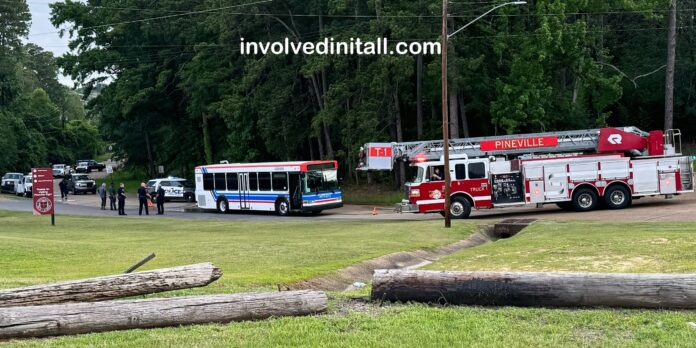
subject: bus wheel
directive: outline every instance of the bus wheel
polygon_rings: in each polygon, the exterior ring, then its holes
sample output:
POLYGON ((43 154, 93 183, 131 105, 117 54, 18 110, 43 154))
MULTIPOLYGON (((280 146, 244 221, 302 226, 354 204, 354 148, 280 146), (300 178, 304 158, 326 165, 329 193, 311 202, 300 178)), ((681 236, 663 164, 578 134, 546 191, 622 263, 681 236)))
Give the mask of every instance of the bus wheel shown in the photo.
POLYGON ((312 212, 311 210, 311 215, 312 215, 316 216, 321 214, 322 212, 322 210, 313 210, 312 212))
POLYGON ((223 214, 228 212, 229 210, 229 204, 227 200, 223 198, 224 199, 219 199, 217 202, 217 210, 218 212, 223 214))
POLYGON ((598 201, 598 197, 595 191, 591 189, 587 188, 581 188, 574 193, 572 203, 574 210, 578 212, 584 212, 593 210, 597 207, 598 201))
POLYGON ((469 217, 471 210, 471 205, 467 199, 459 197, 452 198, 452 201, 450 207, 450 214, 452 218, 463 219, 469 217))
POLYGON ((288 216, 290 212, 290 207, 288 202, 286 199, 282 199, 276 202, 276 211, 277 215, 282 216, 288 216))
POLYGON ((630 193, 626 187, 619 185, 614 185, 604 192, 604 200, 607 208, 612 209, 622 209, 626 208, 631 205, 631 197, 630 193))

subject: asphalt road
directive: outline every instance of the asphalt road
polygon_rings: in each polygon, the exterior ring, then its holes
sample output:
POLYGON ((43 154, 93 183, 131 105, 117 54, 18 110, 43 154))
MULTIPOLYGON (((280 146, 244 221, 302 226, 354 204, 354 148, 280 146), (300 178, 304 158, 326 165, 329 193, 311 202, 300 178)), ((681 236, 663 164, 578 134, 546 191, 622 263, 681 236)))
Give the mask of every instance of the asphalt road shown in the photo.
MULTIPOLYGON (((470 219, 479 220, 513 218, 534 218, 548 220, 578 220, 638 222, 645 221, 696 221, 696 194, 686 194, 672 199, 661 197, 647 197, 636 200, 631 208, 622 210, 601 210, 585 213, 568 212, 561 210, 554 205, 548 205, 541 208, 526 207, 473 211, 470 219)), ((271 213, 259 212, 233 212, 229 214, 205 213, 194 213, 184 212, 184 208, 195 206, 195 204, 182 202, 167 202, 165 206, 165 216, 173 218, 227 220, 250 220, 255 221, 312 219, 321 220, 417 220, 442 219, 439 214, 396 214, 391 207, 381 207, 346 205, 342 208, 324 211, 320 216, 300 215, 285 217, 278 217, 271 213), (376 216, 371 212, 376 208, 376 216)), ((58 194, 56 198, 56 215, 117 216, 116 211, 100 210, 99 196, 90 194, 82 195, 70 195, 68 201, 62 202, 58 194)), ((0 197, 0 210, 32 212, 32 200, 27 198, 17 198, 3 193, 0 197)), ((153 213, 157 210, 152 207, 150 216, 138 217, 138 203, 131 192, 126 202, 126 218, 159 218, 153 213)), ((105 173, 92 173, 95 178, 103 177, 105 173)), ((59 192, 57 186, 58 180, 55 180, 56 192, 59 192)))

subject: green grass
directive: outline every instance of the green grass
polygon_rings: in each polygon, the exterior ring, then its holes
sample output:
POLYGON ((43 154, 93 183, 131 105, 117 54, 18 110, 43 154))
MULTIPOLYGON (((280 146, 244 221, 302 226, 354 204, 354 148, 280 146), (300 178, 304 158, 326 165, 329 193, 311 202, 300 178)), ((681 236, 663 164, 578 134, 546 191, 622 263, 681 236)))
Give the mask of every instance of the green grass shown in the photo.
MULTIPOLYGON (((475 225, 457 220, 453 231, 442 230, 440 221, 426 222, 239 222, 138 219, 99 219, 75 217, 59 217, 58 226, 51 228, 47 219, 24 214, 0 212, 0 270, 0 286, 6 287, 120 272, 150 251, 157 251, 158 257, 146 265, 147 269, 201 261, 213 261, 225 270, 225 276, 206 288, 173 293, 217 293, 271 289, 277 284, 309 278, 365 259, 395 251, 437 246, 467 236, 475 225)), ((691 311, 455 307, 430 307, 417 304, 401 305, 353 303, 348 298, 368 295, 370 287, 351 293, 333 293, 329 311, 326 315, 274 319, 226 324, 113 332, 35 340, 12 341, 12 346, 95 346, 148 347, 171 346, 220 347, 237 346, 260 347, 278 346, 377 347, 431 346, 436 347, 526 347, 530 346, 689 347, 696 345, 696 331, 688 323, 696 321, 696 314, 691 311)), ((658 223, 628 224, 573 222, 564 223, 538 222, 515 237, 462 251, 429 266, 433 269, 463 270, 578 271, 623 272, 693 272, 696 267, 696 227, 687 223, 658 223)))
POLYGON ((438 221, 420 222, 333 222, 316 220, 269 222, 211 221, 160 219, 129 219, 57 216, 57 226, 51 227, 46 217, 36 217, 29 214, 0 212, 0 270, 0 287, 14 287, 54 281, 120 273, 152 251, 158 255, 142 269, 148 269, 211 261, 224 270, 224 276, 207 287, 188 291, 185 293, 216 293, 255 289, 272 289, 278 284, 295 282, 333 271, 358 262, 393 252, 435 247, 465 238, 471 232, 473 224, 463 223, 453 230, 445 230, 438 221))
POLYGON ((501 240, 454 254, 428 266, 431 269, 472 271, 480 270, 497 271, 559 271, 648 273, 653 272, 663 272, 696 273, 696 226, 693 222, 675 223, 660 222, 652 223, 557 222, 540 222, 532 225, 513 238, 501 240))
POLYGON ((327 347, 575 347, 592 346, 615 347, 692 347, 696 342, 696 331, 686 324, 695 319, 691 312, 600 310, 583 310, 455 307, 447 308, 435 308, 416 305, 381 308, 372 307, 372 312, 353 312, 343 315, 334 314, 323 316, 279 319, 218 325, 208 325, 95 334, 61 338, 18 342, 17 346, 71 346, 164 347, 272 347, 278 346, 327 347))
POLYGON ((342 191, 343 195, 343 200, 345 204, 366 205, 389 206, 400 202, 404 197, 403 191, 381 186, 350 186, 344 187, 342 191))

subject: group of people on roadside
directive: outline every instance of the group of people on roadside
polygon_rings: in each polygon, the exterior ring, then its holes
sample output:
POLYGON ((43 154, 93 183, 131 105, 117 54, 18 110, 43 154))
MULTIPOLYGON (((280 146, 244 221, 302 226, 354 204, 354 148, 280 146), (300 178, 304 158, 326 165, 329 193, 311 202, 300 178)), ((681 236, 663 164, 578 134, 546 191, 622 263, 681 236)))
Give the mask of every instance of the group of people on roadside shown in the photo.
MULTIPOLYGON (((118 210, 118 215, 123 216, 127 215, 125 212, 125 201, 127 197, 124 184, 120 183, 119 187, 116 191, 112 183, 107 190, 106 183, 104 183, 96 190, 101 200, 101 210, 106 210, 106 200, 108 196, 110 203, 110 210, 118 210), (116 207, 116 201, 118 201, 118 207, 116 207)), ((142 182, 137 192, 138 193, 139 207, 139 215, 142 215, 144 209, 146 215, 149 215, 149 208, 148 201, 153 198, 147 190, 146 184, 142 182)), ((154 194, 157 207, 157 215, 164 215, 165 190, 159 185, 158 185, 154 194)))

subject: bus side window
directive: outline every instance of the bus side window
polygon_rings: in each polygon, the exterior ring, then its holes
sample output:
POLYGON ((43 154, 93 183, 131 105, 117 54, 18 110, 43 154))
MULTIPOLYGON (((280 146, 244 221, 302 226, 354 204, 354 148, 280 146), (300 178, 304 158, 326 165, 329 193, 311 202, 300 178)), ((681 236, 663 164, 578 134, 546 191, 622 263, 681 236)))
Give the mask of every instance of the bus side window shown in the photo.
POLYGON ((250 191, 257 191, 258 189, 257 173, 251 172, 253 173, 249 173, 249 183, 250 191))
POLYGON ((288 189, 287 178, 287 173, 284 173, 276 172, 272 174, 272 181, 273 191, 287 191, 288 189))
POLYGON ((455 171, 456 179, 458 180, 462 180, 466 179, 466 165, 462 163, 460 164, 456 164, 455 167, 455 171))
POLYGON ((238 180, 237 173, 228 173, 227 176, 227 186, 228 190, 232 191, 236 191, 239 189, 238 186, 238 180))
POLYGON ((214 175, 209 173, 205 173, 207 174, 203 174, 203 189, 207 191, 212 191, 214 188, 214 175))
POLYGON ((225 174, 223 173, 216 173, 214 174, 215 182, 215 189, 219 191, 225 191, 227 190, 226 185, 226 181, 225 174))
POLYGON ((269 172, 261 172, 259 173, 258 174, 258 182, 259 190, 262 191, 270 191, 271 189, 271 177, 269 172))
POLYGON ((481 162, 476 162, 474 163, 469 163, 468 165, 468 169, 469 179, 482 179, 486 178, 487 174, 486 176, 485 164, 481 162))

